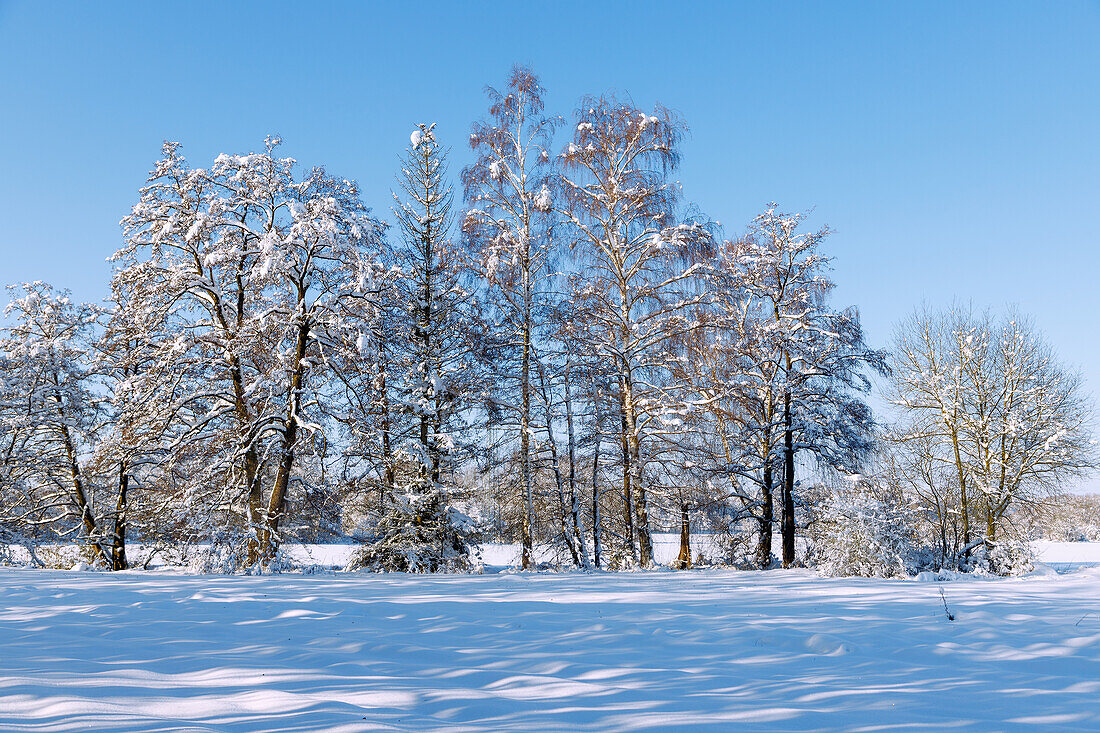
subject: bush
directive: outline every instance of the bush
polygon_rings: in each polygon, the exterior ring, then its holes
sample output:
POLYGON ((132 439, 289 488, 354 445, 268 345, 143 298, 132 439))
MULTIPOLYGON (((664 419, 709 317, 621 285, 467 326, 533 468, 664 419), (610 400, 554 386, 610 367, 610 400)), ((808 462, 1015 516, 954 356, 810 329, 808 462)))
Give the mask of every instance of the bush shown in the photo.
POLYGON ((826 575, 837 576, 890 577, 909 576, 924 566, 928 554, 919 545, 910 513, 907 508, 879 497, 867 486, 854 486, 843 490, 827 491, 812 510, 812 518, 808 533, 807 563, 826 575))
POLYGON ((414 484, 402 492, 396 492, 387 498, 385 509, 378 525, 376 536, 354 552, 346 567, 347 571, 364 570, 383 572, 433 573, 440 572, 469 572, 472 568, 469 540, 476 532, 473 521, 455 508, 446 506, 441 489, 433 486, 419 486, 414 484))
POLYGON ((1031 572, 1034 568, 1034 556, 1030 545, 1027 541, 1015 539, 1003 539, 995 542, 987 541, 985 545, 980 546, 972 556, 973 565, 975 569, 985 571, 995 575, 1004 576, 1013 576, 1031 572))

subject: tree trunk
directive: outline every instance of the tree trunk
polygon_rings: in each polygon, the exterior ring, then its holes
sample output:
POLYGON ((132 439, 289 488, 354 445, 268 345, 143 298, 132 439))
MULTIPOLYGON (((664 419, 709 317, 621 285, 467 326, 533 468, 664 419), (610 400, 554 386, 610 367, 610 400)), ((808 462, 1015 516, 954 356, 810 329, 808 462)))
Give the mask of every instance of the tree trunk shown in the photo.
MULTIPOLYGON (((68 464, 73 493, 72 498, 80 512, 81 523, 85 532, 86 541, 90 543, 93 550, 109 568, 113 565, 112 558, 97 538, 99 529, 86 493, 77 455, 69 429, 63 423, 60 430, 68 464)), ((54 396, 58 406, 58 412, 64 418, 64 410, 61 396, 54 396)))
POLYGON ((250 435, 251 421, 244 389, 242 371, 239 361, 235 356, 230 359, 230 374, 234 392, 235 410, 238 423, 248 444, 243 454, 243 463, 245 484, 248 500, 249 538, 247 544, 247 564, 252 565, 259 561, 261 556, 261 538, 263 523, 263 501, 259 467, 259 455, 250 435))
POLYGON ((392 420, 388 395, 387 373, 388 365, 388 357, 385 346, 385 330, 381 325, 375 332, 375 338, 379 362, 378 366, 381 376, 379 380, 379 398, 381 403, 382 419, 382 443, 384 466, 384 490, 392 497, 395 486, 395 470, 392 444, 392 420))
POLYGON ((538 367, 541 391, 545 414, 547 441, 551 454, 551 466, 559 500, 559 517, 564 540, 569 550, 574 565, 580 567, 581 563, 579 551, 576 545, 577 539, 573 531, 569 516, 571 508, 567 506, 566 502, 564 482, 561 472, 559 454, 552 427, 553 419, 549 386, 547 382, 544 368, 540 362, 538 367))
POLYGON ((592 472, 592 520, 594 567, 601 568, 602 550, 600 532, 601 528, 598 478, 601 442, 598 394, 593 402, 595 417, 595 425, 592 472))
POLYGON ((112 570, 125 570, 129 568, 126 552, 126 519, 129 477, 126 468, 125 463, 120 461, 119 466, 119 482, 118 491, 112 536, 112 570))
POLYGON ((567 363, 564 388, 565 394, 565 406, 567 422, 568 483, 571 506, 572 528, 580 557, 580 565, 587 569, 591 567, 585 539, 580 501, 577 490, 576 482, 576 447, 570 382, 571 378, 571 365, 567 363))
POLYGON ((784 568, 789 568, 795 563, 795 524, 793 494, 795 478, 794 465, 793 422, 791 411, 791 397, 789 390, 784 393, 784 471, 782 497, 783 508, 782 525, 782 564, 784 568))
POLYGON ((768 569, 772 562, 772 545, 774 514, 773 483, 773 468, 772 468, 770 457, 766 460, 763 470, 763 485, 761 486, 762 500, 761 515, 759 519, 759 536, 756 554, 757 565, 761 569, 768 569))
POLYGON ((687 569, 692 567, 690 545, 690 523, 689 519, 688 508, 686 504, 681 503, 680 508, 681 519, 680 526, 680 548, 678 557, 675 564, 676 569, 687 569))
POLYGON ((636 527, 638 539, 639 561, 641 567, 648 567, 653 564, 652 545, 648 515, 647 498, 643 480, 641 455, 636 412, 633 397, 633 391, 629 373, 624 373, 623 378, 624 415, 626 420, 626 432, 630 455, 631 482, 635 498, 636 527))
POLYGON ((964 554, 969 555, 971 540, 971 531, 966 486, 965 473, 956 428, 950 428, 954 452, 955 461, 960 489, 960 511, 963 524, 963 540, 964 554))
POLYGON ((530 314, 525 305, 521 371, 521 412, 520 421, 521 441, 520 456, 524 498, 524 511, 522 525, 522 555, 521 564, 523 569, 530 569, 533 565, 533 495, 530 459, 530 406, 531 398, 530 369, 531 349, 529 323, 530 314))
POLYGON ((634 513, 631 481, 630 452, 627 434, 628 430, 625 409, 625 405, 621 405, 621 441, 623 477, 624 521, 626 529, 625 535, 630 557, 635 563, 638 559, 634 537, 634 522, 633 517, 634 513))
POLYGON ((308 344, 310 327, 308 323, 304 322, 298 325, 295 349, 295 366, 291 379, 288 411, 283 428, 282 455, 268 505, 262 547, 263 557, 268 560, 273 559, 278 545, 278 527, 286 509, 286 499, 294 461, 294 448, 296 444, 299 424, 298 416, 301 408, 301 393, 303 386, 305 368, 303 364, 308 344))

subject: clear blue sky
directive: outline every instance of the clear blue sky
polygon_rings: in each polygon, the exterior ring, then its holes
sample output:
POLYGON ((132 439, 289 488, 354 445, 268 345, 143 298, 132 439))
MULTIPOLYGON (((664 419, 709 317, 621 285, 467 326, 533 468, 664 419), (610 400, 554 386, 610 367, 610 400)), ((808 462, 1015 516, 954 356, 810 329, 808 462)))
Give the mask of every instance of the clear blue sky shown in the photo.
POLYGON ((936 305, 960 298, 983 306, 1015 303, 1035 317, 1066 361, 1083 369, 1092 391, 1100 391, 1100 353, 1096 279, 1100 266, 1100 6, 1097 2, 837 3, 519 3, 38 3, 0 2, 0 281, 46 279, 90 301, 104 295, 110 270, 104 260, 120 243, 118 221, 129 209, 164 139, 179 140, 191 161, 204 166, 218 153, 256 150, 268 132, 284 137, 284 154, 360 181, 368 204, 387 216, 396 161, 416 121, 437 121, 439 137, 453 146, 452 170, 465 163, 468 124, 485 110, 483 86, 502 84, 513 62, 529 63, 543 78, 551 110, 569 115, 582 94, 616 89, 647 105, 657 100, 681 112, 691 127, 680 175, 687 197, 736 233, 770 199, 794 211, 815 207, 815 221, 831 225, 838 304, 859 304, 871 343, 885 346, 893 323, 923 301, 936 305))

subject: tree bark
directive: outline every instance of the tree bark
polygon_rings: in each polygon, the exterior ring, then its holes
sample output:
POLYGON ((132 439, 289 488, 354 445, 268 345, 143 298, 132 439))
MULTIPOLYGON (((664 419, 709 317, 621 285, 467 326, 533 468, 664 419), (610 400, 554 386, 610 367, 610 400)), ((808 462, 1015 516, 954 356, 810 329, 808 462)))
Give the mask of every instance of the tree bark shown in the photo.
POLYGON ((521 390, 521 414, 520 419, 521 445, 520 450, 521 472, 524 495, 524 510, 522 526, 522 553, 521 564, 523 569, 530 569, 533 565, 533 495, 530 459, 530 416, 531 388, 530 371, 531 351, 530 316, 527 271, 524 275, 524 320, 522 337, 521 390))
POLYGON ((600 568, 602 559, 602 546, 600 533, 601 523, 600 518, 599 489, 598 480, 601 440, 598 394, 593 402, 595 417, 595 425, 592 472, 592 522, 594 567, 600 568))
POLYGON ((625 402, 621 407, 621 440, 623 480, 624 518, 626 539, 631 559, 635 562, 638 560, 634 535, 634 513, 631 480, 630 451, 627 433, 628 429, 627 424, 625 402))
POLYGON ((584 533, 581 508, 576 483, 576 445, 572 405, 571 384, 571 364, 567 363, 565 375, 565 406, 567 422, 568 483, 571 506, 572 526, 580 558, 580 565, 587 569, 591 567, 584 533))
POLYGON ((773 468, 772 468, 770 457, 766 460, 763 470, 763 485, 761 486, 762 500, 761 515, 759 519, 759 535, 756 556, 757 564, 760 569, 768 569, 772 562, 772 547, 774 512, 773 485, 773 468))
POLYGON ((795 563, 795 524, 793 494, 795 478, 794 466, 793 423, 791 411, 791 397, 789 390, 784 392, 784 471, 782 497, 783 510, 782 523, 782 564, 784 568, 789 568, 795 563))
POLYGON ((639 557, 639 564, 644 568, 653 564, 652 545, 648 515, 647 498, 643 480, 640 444, 637 422, 637 414, 634 403, 633 389, 629 373, 624 373, 624 415, 626 419, 626 432, 630 455, 630 465, 631 481, 634 497, 639 557))
POLYGON ((676 569, 687 569, 692 567, 690 545, 690 524, 687 504, 681 503, 680 508, 680 545, 679 554, 675 564, 676 569))
MULTIPOLYGON (((88 500, 75 447, 68 427, 64 423, 60 426, 60 431, 68 465, 73 492, 72 498, 80 512, 80 517, 86 539, 91 545, 96 555, 109 567, 113 566, 112 558, 103 546, 96 538, 99 532, 99 528, 88 500)), ((60 394, 55 394, 54 398, 56 402, 59 415, 64 419, 64 411, 63 402, 60 394)))
POLYGON ((280 462, 267 509, 262 551, 265 559, 273 559, 278 545, 278 528, 286 508, 286 499, 294 461, 294 448, 296 444, 299 424, 298 416, 301 408, 301 393, 303 386, 305 367, 303 363, 308 345, 310 328, 308 322, 303 322, 298 325, 295 348, 295 366, 291 379, 288 412, 283 425, 282 457, 280 462))
POLYGON ((129 477, 124 462, 119 461, 119 480, 118 491, 112 536, 112 570, 125 570, 129 568, 126 552, 126 534, 127 530, 126 517, 127 510, 129 477))

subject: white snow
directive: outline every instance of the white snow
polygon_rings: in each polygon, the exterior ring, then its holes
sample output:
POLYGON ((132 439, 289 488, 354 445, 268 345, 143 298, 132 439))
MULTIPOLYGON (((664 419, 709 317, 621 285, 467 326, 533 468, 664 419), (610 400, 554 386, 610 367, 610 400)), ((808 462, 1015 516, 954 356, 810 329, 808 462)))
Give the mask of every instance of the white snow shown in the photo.
MULTIPOLYGON (((286 545, 285 550, 295 562, 304 565, 314 565, 329 569, 345 567, 356 546, 350 545, 308 544, 306 545, 286 545)), ((519 543, 506 544, 486 544, 478 547, 477 551, 481 564, 492 569, 517 567, 520 563, 522 547, 519 543)), ((679 555, 679 534, 653 533, 652 542, 655 560, 659 564, 670 565, 679 555)), ((720 558, 722 554, 715 538, 710 535, 692 535, 690 544, 693 560, 701 553, 706 558, 720 558)), ((540 562, 552 562, 555 556, 548 548, 535 546, 535 558, 540 562)))
POLYGON ((1077 567, 1086 567, 1100 565, 1100 542, 1067 542, 1037 541, 1032 543, 1033 550, 1038 561, 1060 569, 1067 569, 1077 567))
POLYGON ((358 575, 192 576, 161 572, 101 573, 0 569, 0 731, 368 731, 421 731, 848 730, 1095 730, 1100 724, 1100 569, 1006 580, 968 578, 946 583, 822 578, 808 571, 722 571, 454 576, 358 575), (941 589, 956 620, 945 618, 941 589))

